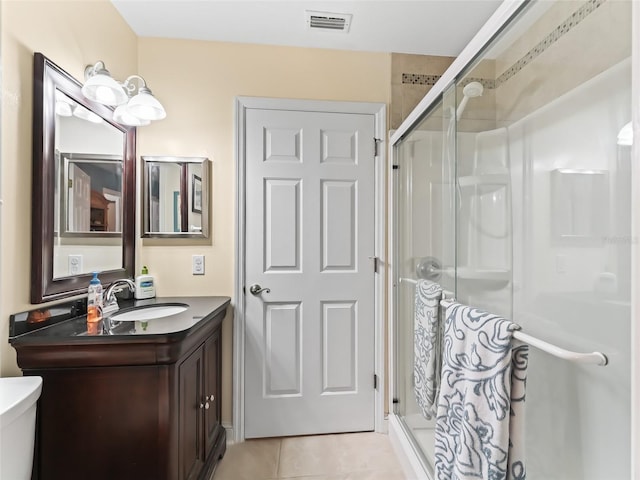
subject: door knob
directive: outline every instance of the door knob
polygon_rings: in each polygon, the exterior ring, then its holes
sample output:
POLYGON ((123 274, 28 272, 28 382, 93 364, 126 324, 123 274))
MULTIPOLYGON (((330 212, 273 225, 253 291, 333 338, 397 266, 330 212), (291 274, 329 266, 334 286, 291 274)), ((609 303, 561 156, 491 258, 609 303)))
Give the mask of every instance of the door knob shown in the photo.
POLYGON ((270 293, 270 289, 261 287, 259 284, 252 284, 249 289, 250 293, 254 295, 258 295, 262 293, 262 292, 269 293, 270 293))

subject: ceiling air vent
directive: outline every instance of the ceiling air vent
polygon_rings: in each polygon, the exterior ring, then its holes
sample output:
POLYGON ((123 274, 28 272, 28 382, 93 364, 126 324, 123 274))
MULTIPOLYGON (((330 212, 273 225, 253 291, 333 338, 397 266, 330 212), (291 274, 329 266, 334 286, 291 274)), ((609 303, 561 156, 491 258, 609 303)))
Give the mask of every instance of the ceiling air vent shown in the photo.
POLYGON ((313 11, 305 10, 308 29, 318 30, 335 31, 347 33, 349 30, 352 14, 334 13, 313 11))

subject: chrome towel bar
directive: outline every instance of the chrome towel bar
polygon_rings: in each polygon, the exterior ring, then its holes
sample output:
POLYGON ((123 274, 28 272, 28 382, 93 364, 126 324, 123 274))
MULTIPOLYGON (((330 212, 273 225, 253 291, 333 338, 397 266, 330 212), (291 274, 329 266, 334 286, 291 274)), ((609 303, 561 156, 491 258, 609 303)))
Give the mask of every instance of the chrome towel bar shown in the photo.
MULTIPOLYGON (((567 350, 537 338, 518 330, 513 333, 513 338, 559 358, 567 360, 575 363, 590 364, 601 366, 606 366, 608 363, 608 358, 604 353, 596 351, 589 353, 580 353, 567 350)), ((443 290, 443 300, 439 303, 446 308, 452 304, 456 303, 453 292, 443 290)), ((399 278, 400 282, 416 285, 419 281, 409 278, 399 278)))
MULTIPOLYGON (((513 332, 513 338, 559 358, 567 360, 575 363, 590 364, 601 366, 606 366, 608 363, 608 358, 604 353, 600 352, 582 353, 570 351, 557 346, 518 330, 513 332)), ((441 306, 446 308, 455 303, 455 300, 447 299, 440 302, 441 306)))

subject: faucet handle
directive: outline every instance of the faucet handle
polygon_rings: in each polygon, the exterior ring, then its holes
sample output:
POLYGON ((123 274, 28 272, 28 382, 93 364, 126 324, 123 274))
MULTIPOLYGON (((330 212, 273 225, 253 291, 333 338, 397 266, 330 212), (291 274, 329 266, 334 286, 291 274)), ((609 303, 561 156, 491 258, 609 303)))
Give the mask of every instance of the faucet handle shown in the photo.
POLYGON ((124 290, 124 286, 115 286, 115 287, 111 289, 111 293, 114 294, 122 292, 124 290))

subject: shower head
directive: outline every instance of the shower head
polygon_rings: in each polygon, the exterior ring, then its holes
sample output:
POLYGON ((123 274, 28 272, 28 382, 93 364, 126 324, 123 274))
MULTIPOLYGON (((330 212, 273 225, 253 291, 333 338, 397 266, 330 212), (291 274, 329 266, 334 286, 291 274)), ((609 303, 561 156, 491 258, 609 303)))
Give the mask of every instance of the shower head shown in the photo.
POLYGON ((463 96, 473 98, 483 95, 484 86, 479 82, 475 81, 467 84, 463 89, 463 96))
POLYGON ((463 89, 463 97, 457 109, 456 114, 456 120, 460 120, 462 114, 470 97, 473 98, 483 95, 484 86, 479 82, 475 81, 467 84, 463 89))

